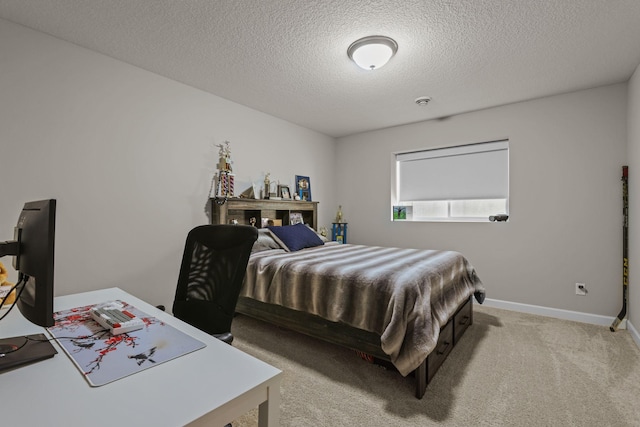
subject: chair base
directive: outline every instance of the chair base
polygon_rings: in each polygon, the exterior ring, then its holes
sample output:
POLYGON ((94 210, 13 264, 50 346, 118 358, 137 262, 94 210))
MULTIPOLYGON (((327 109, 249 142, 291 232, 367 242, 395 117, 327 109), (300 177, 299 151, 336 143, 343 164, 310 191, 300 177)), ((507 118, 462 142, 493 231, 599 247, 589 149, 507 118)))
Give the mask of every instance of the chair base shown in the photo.
POLYGON ((232 344, 234 338, 232 334, 229 332, 225 333, 219 334, 212 334, 214 337, 230 345, 232 344))

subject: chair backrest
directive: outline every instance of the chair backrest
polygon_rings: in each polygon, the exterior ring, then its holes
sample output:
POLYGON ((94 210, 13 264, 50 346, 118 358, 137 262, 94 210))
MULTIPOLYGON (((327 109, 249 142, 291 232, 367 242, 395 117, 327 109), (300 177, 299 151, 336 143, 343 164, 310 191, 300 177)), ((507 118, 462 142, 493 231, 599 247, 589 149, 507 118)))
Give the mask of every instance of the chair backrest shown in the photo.
POLYGON ((256 240, 258 232, 255 227, 238 225, 202 225, 190 231, 187 237, 172 311, 174 316, 210 334, 219 334, 230 332, 231 324, 238 298, 246 272, 246 268, 253 244, 256 240))

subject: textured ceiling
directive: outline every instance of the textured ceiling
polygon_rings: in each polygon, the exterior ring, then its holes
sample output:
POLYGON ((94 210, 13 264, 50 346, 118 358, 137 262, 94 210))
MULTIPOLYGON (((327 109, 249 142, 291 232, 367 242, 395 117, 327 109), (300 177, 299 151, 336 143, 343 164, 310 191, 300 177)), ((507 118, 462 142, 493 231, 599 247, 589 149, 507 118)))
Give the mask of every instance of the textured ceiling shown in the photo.
POLYGON ((337 137, 365 131, 425 120, 555 94, 626 81, 640 62, 640 0, 317 0, 0 0, 0 17, 43 32, 294 123, 337 137), (347 58, 346 48, 359 37, 379 34, 389 36, 398 41, 399 51, 385 67, 373 72, 361 70, 347 58), (426 108, 417 106, 413 101, 424 94, 433 98, 426 108))

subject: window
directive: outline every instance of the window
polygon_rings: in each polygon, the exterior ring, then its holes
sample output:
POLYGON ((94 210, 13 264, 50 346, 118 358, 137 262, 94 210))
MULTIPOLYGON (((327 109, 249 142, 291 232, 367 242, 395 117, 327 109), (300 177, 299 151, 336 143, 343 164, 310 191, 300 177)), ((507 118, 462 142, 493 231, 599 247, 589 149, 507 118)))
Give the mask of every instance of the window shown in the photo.
POLYGON ((393 186, 392 204, 396 206, 407 206, 407 220, 420 221, 488 221, 489 216, 508 212, 508 154, 509 146, 507 140, 489 142, 395 154, 395 182, 393 186))

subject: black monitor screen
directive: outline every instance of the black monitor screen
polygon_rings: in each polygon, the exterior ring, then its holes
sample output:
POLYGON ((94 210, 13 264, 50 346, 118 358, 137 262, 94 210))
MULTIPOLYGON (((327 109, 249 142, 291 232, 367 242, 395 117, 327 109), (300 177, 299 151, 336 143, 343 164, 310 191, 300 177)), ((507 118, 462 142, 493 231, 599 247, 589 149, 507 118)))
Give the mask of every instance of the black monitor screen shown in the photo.
POLYGON ((20 274, 20 280, 24 281, 22 288, 18 290, 18 296, 17 305, 24 317, 33 323, 45 327, 53 326, 54 270, 54 253, 56 200, 52 199, 25 203, 14 232, 14 241, 12 242, 17 250, 12 250, 6 255, 14 255, 13 266, 20 274))

